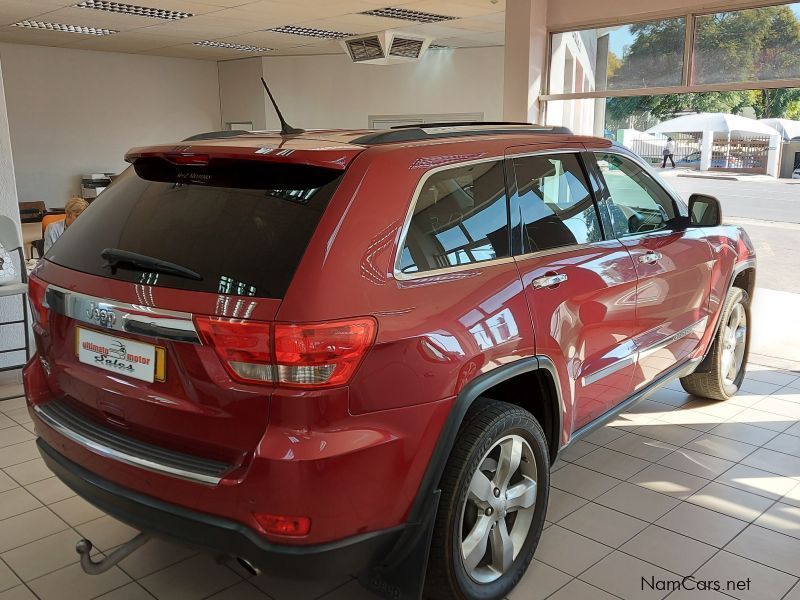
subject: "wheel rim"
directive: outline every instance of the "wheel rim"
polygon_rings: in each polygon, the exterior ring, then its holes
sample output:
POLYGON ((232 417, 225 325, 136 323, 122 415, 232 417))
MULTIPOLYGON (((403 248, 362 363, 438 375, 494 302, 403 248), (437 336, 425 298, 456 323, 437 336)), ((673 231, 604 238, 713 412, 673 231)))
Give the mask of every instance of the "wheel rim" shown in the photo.
POLYGON ((747 315, 744 307, 741 302, 737 302, 733 308, 723 331, 723 347, 721 359, 721 371, 725 385, 736 385, 736 381, 741 370, 744 359, 747 336, 747 315))
POLYGON ((537 472, 536 461, 531 447, 523 437, 516 435, 509 435, 497 441, 482 459, 470 482, 468 493, 461 509, 461 520, 460 541, 462 560, 467 574, 478 583, 488 583, 496 580, 509 570, 528 536, 535 511, 537 492, 537 472))

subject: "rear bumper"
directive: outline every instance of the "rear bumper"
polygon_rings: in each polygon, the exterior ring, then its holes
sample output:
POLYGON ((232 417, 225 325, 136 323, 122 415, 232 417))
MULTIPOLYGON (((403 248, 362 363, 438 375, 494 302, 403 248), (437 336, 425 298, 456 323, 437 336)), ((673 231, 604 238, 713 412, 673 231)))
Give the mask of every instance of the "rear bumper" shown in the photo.
POLYGON ((47 466, 66 484, 80 496, 117 519, 139 530, 212 552, 245 558, 264 571, 290 577, 321 578, 360 573, 381 561, 401 536, 404 526, 364 534, 333 542, 311 546, 286 546, 270 542, 251 529, 240 523, 177 506, 133 491, 106 480, 69 460, 39 438, 37 444, 47 466))

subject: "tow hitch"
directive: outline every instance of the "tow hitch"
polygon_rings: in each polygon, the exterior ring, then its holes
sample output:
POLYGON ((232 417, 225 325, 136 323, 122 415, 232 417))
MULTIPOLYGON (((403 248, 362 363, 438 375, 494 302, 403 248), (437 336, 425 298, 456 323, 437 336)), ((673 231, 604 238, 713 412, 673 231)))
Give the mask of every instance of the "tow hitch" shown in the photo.
POLYGON ((82 539, 77 542, 76 547, 76 551, 80 556, 80 564, 85 573, 92 575, 98 575, 107 571, 138 549, 150 539, 149 535, 144 533, 140 533, 119 547, 104 558, 98 561, 93 560, 90 556, 93 546, 92 542, 87 539, 82 539))

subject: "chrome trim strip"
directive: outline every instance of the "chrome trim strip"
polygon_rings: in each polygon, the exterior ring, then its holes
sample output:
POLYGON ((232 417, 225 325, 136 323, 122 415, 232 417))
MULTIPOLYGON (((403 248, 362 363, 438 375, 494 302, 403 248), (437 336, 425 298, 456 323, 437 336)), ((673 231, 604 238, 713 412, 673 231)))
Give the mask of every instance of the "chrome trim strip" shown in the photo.
POLYGON ((216 486, 221 481, 221 477, 212 476, 184 470, 162 464, 146 459, 122 452, 99 443, 67 427, 50 416, 38 406, 32 406, 38 417, 63 436, 84 447, 88 450, 97 454, 132 466, 194 482, 216 486))
POLYGON ((196 330, 191 313, 160 309, 149 306, 129 304, 95 297, 69 290, 50 284, 46 291, 46 302, 50 310, 81 322, 108 330, 131 333, 169 340, 201 344, 200 338, 196 330), (98 319, 97 315, 101 313, 108 318, 98 319))
POLYGON ((581 382, 584 387, 592 384, 606 377, 611 375, 628 366, 635 364, 639 353, 634 353, 606 366, 583 377, 581 382))
POLYGON ((688 336, 701 326, 704 332, 707 326, 708 317, 706 316, 687 327, 649 346, 639 350, 639 358, 649 355, 675 342, 688 336))

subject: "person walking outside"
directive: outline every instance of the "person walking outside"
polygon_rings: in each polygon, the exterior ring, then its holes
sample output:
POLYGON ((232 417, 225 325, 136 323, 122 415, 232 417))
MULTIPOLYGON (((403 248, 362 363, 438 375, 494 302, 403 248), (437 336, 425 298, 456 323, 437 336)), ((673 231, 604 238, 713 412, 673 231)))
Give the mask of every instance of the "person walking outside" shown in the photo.
POLYGON ((662 153, 663 157, 662 169, 666 168, 667 160, 669 160, 673 169, 675 168, 674 155, 674 143, 671 137, 668 137, 668 139, 662 153))

